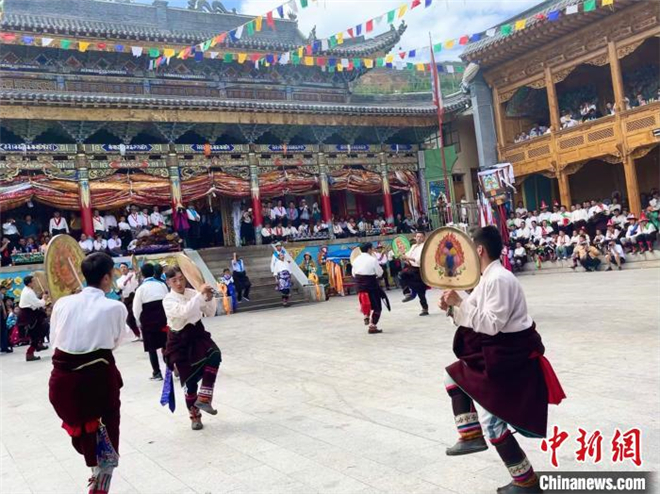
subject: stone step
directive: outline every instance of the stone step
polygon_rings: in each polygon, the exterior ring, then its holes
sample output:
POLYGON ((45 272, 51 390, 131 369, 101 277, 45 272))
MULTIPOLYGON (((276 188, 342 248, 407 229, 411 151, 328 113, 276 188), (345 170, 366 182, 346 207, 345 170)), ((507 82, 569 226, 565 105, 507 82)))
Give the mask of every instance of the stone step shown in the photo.
MULTIPOLYGON (((541 268, 537 268, 533 262, 528 262, 524 267, 522 271, 515 274, 519 275, 557 274, 562 273, 585 272, 584 268, 578 266, 575 270, 571 269, 573 262, 571 259, 552 262, 549 261, 542 263, 541 268)), ((636 254, 626 254, 626 262, 623 266, 623 270, 654 268, 660 267, 660 254, 657 250, 652 253, 636 254)), ((607 265, 603 256, 600 256, 601 262, 597 271, 603 271, 607 269, 607 265)), ((615 265, 612 269, 616 269, 615 265)))

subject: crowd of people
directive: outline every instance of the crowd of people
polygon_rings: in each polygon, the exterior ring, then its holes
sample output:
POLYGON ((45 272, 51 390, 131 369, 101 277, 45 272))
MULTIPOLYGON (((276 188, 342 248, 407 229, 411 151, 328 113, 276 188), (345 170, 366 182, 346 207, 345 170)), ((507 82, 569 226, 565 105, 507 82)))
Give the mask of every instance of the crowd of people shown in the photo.
POLYGON ((565 206, 556 204, 551 209, 543 202, 540 212, 535 210, 530 212, 520 202, 507 221, 509 232, 509 244, 507 254, 514 270, 521 270, 527 262, 535 262, 539 268, 544 261, 571 260, 573 270, 580 264, 587 271, 597 271, 602 255, 610 271, 614 265, 621 270, 627 255, 634 255, 648 251, 653 252, 660 227, 660 197, 657 190, 652 192, 651 197, 645 210, 638 217, 631 213, 615 199, 604 201, 587 201, 573 205, 568 211, 565 206))
MULTIPOLYGON (((560 119, 561 129, 566 129, 574 127, 582 123, 598 119, 604 116, 615 114, 615 108, 613 102, 607 102, 602 110, 598 108, 598 103, 597 99, 592 99, 587 101, 583 101, 578 108, 567 108, 562 111, 560 119)), ((629 96, 624 97, 625 110, 629 110, 633 108, 643 106, 655 101, 660 101, 660 88, 658 88, 646 97, 642 91, 636 91, 629 96)), ((514 144, 550 133, 551 131, 550 126, 535 123, 529 131, 522 131, 514 137, 514 144)))
MULTIPOLYGON (((262 209, 264 224, 261 230, 261 235, 264 243, 291 242, 327 239, 331 237, 338 238, 348 238, 384 235, 396 233, 412 233, 418 231, 428 231, 430 227, 428 217, 422 213, 416 221, 409 215, 397 214, 393 223, 388 223, 384 218, 383 214, 368 212, 358 217, 350 216, 346 217, 333 215, 330 221, 324 221, 318 203, 313 203, 311 207, 307 204, 307 199, 302 198, 297 205, 294 201, 289 201, 287 208, 282 200, 263 202, 262 209)), ((243 205, 240 215, 241 222, 240 229, 241 243, 245 245, 255 244, 254 213, 252 209, 243 205)))

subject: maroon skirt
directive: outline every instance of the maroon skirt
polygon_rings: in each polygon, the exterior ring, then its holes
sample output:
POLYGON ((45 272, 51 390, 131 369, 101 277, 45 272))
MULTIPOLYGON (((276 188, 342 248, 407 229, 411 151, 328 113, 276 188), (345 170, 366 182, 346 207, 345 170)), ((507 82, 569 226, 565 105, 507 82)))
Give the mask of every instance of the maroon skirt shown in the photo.
POLYGON ((185 386, 188 381, 195 381, 200 377, 207 362, 211 359, 221 357, 220 350, 204 327, 201 320, 194 324, 189 324, 179 331, 168 331, 167 344, 163 354, 169 369, 173 370, 175 365, 178 370, 181 384, 185 386))
POLYGON ((49 383, 49 399, 57 414, 63 422, 62 427, 71 435, 73 447, 85 457, 86 464, 91 467, 97 465, 97 431, 100 419, 106 427, 109 438, 115 450, 119 453, 120 395, 120 389, 123 385, 121 375, 117 367, 111 350, 99 350, 85 354, 71 354, 55 349, 52 359, 53 367, 49 383))
POLYGON ((475 332, 471 328, 459 327, 455 333, 453 349, 459 360, 446 368, 449 375, 466 394, 488 411, 513 427, 526 437, 545 437, 547 429, 548 401, 548 389, 543 369, 540 362, 545 350, 540 336, 533 326, 523 331, 512 333, 501 333, 491 336, 475 332))
POLYGON ((18 313, 17 324, 23 333, 33 339, 40 339, 45 338, 48 334, 48 325, 47 321, 48 317, 45 310, 41 309, 20 308, 18 313))
POLYGON ((140 316, 140 323, 142 334, 144 350, 147 352, 166 347, 168 329, 166 316, 161 299, 143 304, 140 316))

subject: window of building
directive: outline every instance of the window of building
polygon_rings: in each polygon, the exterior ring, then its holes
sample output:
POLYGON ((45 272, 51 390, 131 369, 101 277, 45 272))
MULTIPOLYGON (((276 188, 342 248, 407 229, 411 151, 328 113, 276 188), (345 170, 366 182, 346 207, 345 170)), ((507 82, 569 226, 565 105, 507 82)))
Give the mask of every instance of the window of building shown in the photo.
POLYGON ((461 150, 460 143, 458 126, 456 121, 451 121, 442 125, 443 137, 443 143, 445 147, 455 145, 455 152, 459 154, 461 150))

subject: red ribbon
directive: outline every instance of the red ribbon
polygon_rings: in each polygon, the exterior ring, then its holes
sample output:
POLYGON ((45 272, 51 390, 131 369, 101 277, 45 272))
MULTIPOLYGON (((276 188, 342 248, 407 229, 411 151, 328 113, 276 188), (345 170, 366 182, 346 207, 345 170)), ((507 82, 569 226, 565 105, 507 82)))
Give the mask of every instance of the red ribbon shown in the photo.
POLYGON ((533 352, 530 356, 530 358, 538 358, 548 391, 548 400, 549 404, 559 405, 566 396, 564 391, 549 361, 542 355, 538 352, 533 352))

